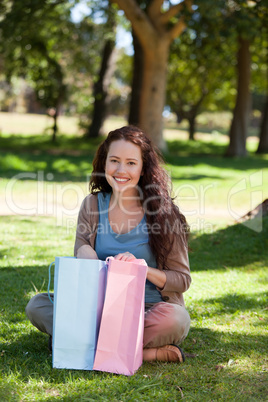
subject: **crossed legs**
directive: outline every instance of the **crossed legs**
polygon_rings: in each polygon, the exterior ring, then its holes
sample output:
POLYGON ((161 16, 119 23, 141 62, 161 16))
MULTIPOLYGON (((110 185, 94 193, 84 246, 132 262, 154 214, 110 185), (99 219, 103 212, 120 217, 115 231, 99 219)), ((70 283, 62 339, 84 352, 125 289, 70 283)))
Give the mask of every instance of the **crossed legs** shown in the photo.
MULTIPOLYGON (((157 355, 156 348, 162 347, 166 345, 178 345, 184 340, 188 333, 190 326, 190 318, 188 313, 184 307, 179 305, 164 302, 160 302, 152 306, 145 312, 144 335, 143 343, 144 351, 144 360, 154 360, 157 355)), ((49 299, 47 294, 38 294, 31 299, 26 307, 26 314, 33 325, 41 331, 52 336, 53 330, 53 305, 49 299)), ((53 298, 53 294, 51 294, 51 298, 53 298)))

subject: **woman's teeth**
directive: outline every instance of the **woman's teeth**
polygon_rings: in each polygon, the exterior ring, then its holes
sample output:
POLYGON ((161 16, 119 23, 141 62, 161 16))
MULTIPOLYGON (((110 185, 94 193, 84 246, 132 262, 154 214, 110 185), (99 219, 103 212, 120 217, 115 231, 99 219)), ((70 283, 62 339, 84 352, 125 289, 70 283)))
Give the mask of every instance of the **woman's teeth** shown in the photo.
POLYGON ((127 182, 128 180, 129 179, 118 178, 114 177, 115 180, 121 182, 127 182))

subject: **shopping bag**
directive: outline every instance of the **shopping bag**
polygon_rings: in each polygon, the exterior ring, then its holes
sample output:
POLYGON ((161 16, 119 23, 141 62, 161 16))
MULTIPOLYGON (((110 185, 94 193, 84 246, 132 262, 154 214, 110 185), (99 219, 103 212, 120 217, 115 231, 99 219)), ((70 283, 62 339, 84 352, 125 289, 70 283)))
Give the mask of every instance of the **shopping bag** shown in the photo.
POLYGON ((93 369, 103 371, 127 375, 132 375, 142 365, 143 349, 144 315, 144 300, 147 266, 144 260, 136 260, 133 262, 125 262, 109 258, 108 267, 106 293, 95 358, 93 369))
POLYGON ((54 285, 53 329, 52 360, 53 368, 64 368, 73 369, 92 370, 94 360, 105 293, 107 273, 107 268, 105 262, 99 260, 79 259, 72 257, 56 257, 55 262, 54 285))

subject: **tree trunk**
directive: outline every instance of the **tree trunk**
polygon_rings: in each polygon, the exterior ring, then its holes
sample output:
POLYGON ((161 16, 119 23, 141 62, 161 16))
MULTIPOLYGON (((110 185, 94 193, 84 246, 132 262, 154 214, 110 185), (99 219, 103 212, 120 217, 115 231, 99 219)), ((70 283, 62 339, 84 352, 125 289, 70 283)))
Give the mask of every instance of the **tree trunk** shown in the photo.
POLYGON ((57 121, 58 123, 58 118, 61 106, 65 97, 66 92, 66 88, 63 82, 63 76, 61 70, 62 69, 59 69, 58 78, 59 88, 58 95, 55 106, 53 116, 52 116, 54 121, 53 126, 52 142, 56 142, 56 137, 58 130, 58 126, 57 121))
POLYGON ((52 142, 55 143, 56 141, 56 137, 58 130, 57 120, 58 116, 58 107, 57 109, 56 107, 55 112, 53 115, 53 126, 52 131, 53 129, 52 136, 52 142))
POLYGON ((165 103, 166 77, 166 72, 168 56, 170 41, 160 37, 156 37, 154 43, 151 43, 150 48, 144 48, 144 66, 140 102, 140 108, 139 112, 140 116, 139 126, 143 129, 154 142, 157 147, 163 151, 166 150, 166 145, 163 138, 162 131, 163 127, 162 114, 165 103))
POLYGON ((133 62, 133 75, 132 84, 131 97, 128 122, 133 125, 138 126, 140 119, 140 101, 142 84, 143 70, 143 50, 137 37, 134 32, 132 32, 133 40, 134 53, 133 62))
POLYGON ((250 49, 249 51, 250 42, 240 37, 239 40, 239 45, 237 61, 237 72, 238 76, 237 95, 230 131, 230 140, 226 155, 227 156, 246 156, 246 143, 250 105, 250 94, 249 90, 250 78, 250 49))
POLYGON ((186 26, 184 20, 183 8, 187 8, 191 11, 192 0, 182 1, 177 4, 172 5, 170 1, 167 10, 163 10, 163 6, 164 0, 151 0, 143 2, 132 0, 110 0, 118 5, 125 13, 132 25, 133 30, 138 38, 143 50, 143 71, 139 111, 139 125, 148 135, 161 150, 166 150, 166 145, 162 133, 162 114, 165 103, 166 75, 169 47, 172 41, 182 33, 186 26))
MULTIPOLYGON (((87 133, 87 138, 94 138, 98 137, 101 133, 101 129, 106 116, 108 99, 108 89, 114 69, 115 65, 114 60, 115 38, 112 34, 105 42, 102 54, 102 60, 99 72, 98 78, 94 86, 94 105, 93 110, 92 121, 87 133)), ((116 24, 115 19, 115 12, 113 8, 109 8, 108 11, 107 25, 110 29, 111 33, 114 32, 116 24)))
POLYGON ((189 126, 189 140, 195 140, 194 136, 195 132, 195 127, 196 115, 192 116, 188 118, 189 126))
POLYGON ((263 111, 262 115, 262 119, 260 129, 260 138, 258 148, 256 152, 259 153, 268 153, 268 96, 267 94, 266 100, 263 111))

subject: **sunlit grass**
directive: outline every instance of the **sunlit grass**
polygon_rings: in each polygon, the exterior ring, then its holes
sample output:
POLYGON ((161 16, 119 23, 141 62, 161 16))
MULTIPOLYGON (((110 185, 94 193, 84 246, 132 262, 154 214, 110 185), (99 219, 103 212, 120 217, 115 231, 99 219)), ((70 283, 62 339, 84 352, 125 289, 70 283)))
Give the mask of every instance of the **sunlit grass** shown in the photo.
POLYGON ((256 233, 241 225, 232 226, 207 235, 199 233, 192 236, 190 244, 191 249, 190 258, 193 282, 184 298, 192 320, 191 331, 182 346, 187 356, 184 365, 161 363, 145 363, 134 376, 129 378, 106 373, 52 369, 51 356, 47 349, 47 337, 33 328, 26 318, 24 310, 28 300, 37 292, 46 291, 48 276, 48 265, 56 255, 72 255, 74 228, 70 230, 65 225, 57 226, 55 218, 39 217, 1 217, 2 232, 0 245, 1 305, 1 365, 0 398, 5 401, 35 400, 39 401, 50 400, 76 401, 81 400, 124 401, 179 400, 183 399, 188 401, 221 400, 255 401, 266 400, 267 374, 267 325, 268 259, 266 251, 267 247, 268 222, 266 217, 262 233, 256 233))

